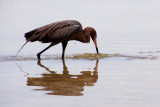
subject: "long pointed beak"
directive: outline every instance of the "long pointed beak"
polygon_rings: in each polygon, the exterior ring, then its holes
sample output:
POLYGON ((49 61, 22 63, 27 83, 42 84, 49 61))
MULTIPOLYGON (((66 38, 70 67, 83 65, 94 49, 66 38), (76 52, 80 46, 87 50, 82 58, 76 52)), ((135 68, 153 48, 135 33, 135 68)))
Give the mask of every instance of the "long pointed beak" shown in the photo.
POLYGON ((97 54, 99 54, 98 47, 96 47, 97 54))
POLYGON ((94 42, 97 53, 98 55, 99 52, 97 44, 97 40, 95 38, 94 41, 92 42, 94 42))

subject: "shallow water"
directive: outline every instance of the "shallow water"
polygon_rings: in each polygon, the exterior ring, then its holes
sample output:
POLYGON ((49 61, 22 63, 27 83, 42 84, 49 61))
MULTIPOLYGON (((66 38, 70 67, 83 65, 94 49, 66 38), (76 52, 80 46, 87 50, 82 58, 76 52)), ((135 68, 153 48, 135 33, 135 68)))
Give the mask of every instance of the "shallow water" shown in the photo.
POLYGON ((136 0, 132 1, 124 0, 119 1, 117 0, 112 1, 108 0, 93 1, 87 0, 85 2, 81 0, 76 1, 72 0, 67 1, 63 0, 54 1, 48 0, 26 0, 0 0, 0 35, 1 39, 0 46, 0 107, 34 107, 38 106, 41 107, 45 106, 50 107, 101 107, 152 107, 160 107, 160 77, 160 69, 159 65, 160 59, 160 20, 159 22, 160 16, 160 2, 157 0, 136 0), (42 44, 38 42, 32 43, 28 43, 17 56, 15 56, 20 47, 25 43, 24 33, 43 25, 56 21, 65 19, 75 19, 80 21, 84 27, 89 26, 93 26, 97 31, 97 38, 100 54, 97 55, 93 43, 85 44, 74 41, 70 41, 66 50, 65 60, 61 60, 61 45, 59 44, 48 50, 41 56, 42 60, 37 60, 36 54, 50 44, 42 44))
POLYGON ((63 63, 63 61, 59 59, 49 60, 24 60, 10 61, 0 62, 1 72, 0 80, 1 82, 0 94, 1 98, 1 105, 10 106, 28 106, 63 106, 92 106, 99 105, 103 107, 107 105, 112 106, 126 106, 130 105, 135 106, 148 106, 153 105, 158 107, 159 103, 160 93, 159 91, 160 87, 160 81, 159 77, 160 75, 159 60, 157 59, 152 60, 148 59, 138 59, 136 58, 128 60, 128 58, 120 57, 113 57, 109 58, 100 59, 99 61, 95 60, 83 59, 66 59, 63 63))
MULTIPOLYGON (((82 54, 77 54, 69 56, 65 56, 65 59, 75 59, 84 60, 82 59, 91 60, 98 60, 106 58, 113 58, 111 57, 117 58, 115 57, 119 58, 132 59, 148 59, 152 60, 159 59, 159 56, 147 55, 139 55, 135 56, 137 55, 134 56, 130 55, 114 54, 103 54, 101 53, 97 54, 89 53, 86 53, 82 54)), ((32 56, 4 56, 0 57, 0 62, 11 61, 25 61, 38 60, 36 55, 32 56)), ((42 60, 57 60, 61 59, 61 57, 56 55, 42 55, 41 61, 42 60)), ((146 53, 152 53, 154 52, 144 52, 146 53)), ((143 52, 139 52, 142 54, 145 53, 143 52)))

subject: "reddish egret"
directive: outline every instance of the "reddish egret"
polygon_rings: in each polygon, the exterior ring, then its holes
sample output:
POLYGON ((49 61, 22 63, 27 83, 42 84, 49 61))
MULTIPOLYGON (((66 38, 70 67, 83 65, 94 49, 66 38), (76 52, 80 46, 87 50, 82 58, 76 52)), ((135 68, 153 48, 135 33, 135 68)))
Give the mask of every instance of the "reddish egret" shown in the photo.
POLYGON ((49 24, 38 28, 31 31, 27 33, 25 33, 26 42, 21 48, 18 52, 17 54, 19 53, 22 48, 23 48, 26 43, 30 41, 30 42, 39 41, 43 43, 51 43, 50 45, 43 50, 37 54, 37 58, 40 59, 40 55, 48 49, 53 46, 59 43, 62 43, 63 52, 62 53, 62 59, 64 59, 65 50, 68 42, 70 40, 76 40, 81 42, 86 43, 90 42, 90 37, 91 37, 95 45, 95 47, 98 55, 98 50, 96 38, 97 38, 97 34, 95 29, 91 27, 86 27, 83 31, 82 26, 78 21, 74 20, 63 20, 65 21, 60 21, 49 24))

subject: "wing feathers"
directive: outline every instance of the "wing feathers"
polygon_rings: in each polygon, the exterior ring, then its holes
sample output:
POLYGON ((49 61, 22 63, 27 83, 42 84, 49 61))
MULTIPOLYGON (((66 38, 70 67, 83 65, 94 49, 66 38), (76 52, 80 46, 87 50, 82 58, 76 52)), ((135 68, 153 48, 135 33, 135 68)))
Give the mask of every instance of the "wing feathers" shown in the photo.
POLYGON ((46 42, 44 43, 48 42, 52 42, 57 41, 55 42, 59 41, 60 42, 69 40, 73 35, 77 33, 77 32, 82 30, 82 26, 81 25, 78 21, 72 20, 68 20, 64 21, 52 23, 48 25, 46 25, 42 27, 35 29, 25 34, 25 37, 27 41, 31 41, 32 42, 37 41, 46 42))

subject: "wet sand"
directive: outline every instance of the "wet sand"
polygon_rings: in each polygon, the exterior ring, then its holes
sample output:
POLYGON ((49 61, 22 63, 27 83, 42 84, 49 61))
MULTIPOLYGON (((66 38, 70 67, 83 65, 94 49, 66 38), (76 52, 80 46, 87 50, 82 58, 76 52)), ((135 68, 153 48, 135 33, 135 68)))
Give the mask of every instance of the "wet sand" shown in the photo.
POLYGON ((151 107, 160 107, 160 69, 159 65, 160 59, 160 34, 159 30, 160 26, 160 11, 160 1, 148 1, 144 0, 134 1, 120 0, 112 1, 108 0, 91 2, 90 0, 82 1, 70 1, 60 0, 56 1, 46 0, 45 1, 39 0, 26 1, 24 0, 1 0, 0 3, 0 40, 1 38, 0 47, 0 107, 71 107, 151 107), (86 44, 74 41, 70 41, 66 50, 65 61, 61 60, 62 48, 60 44, 55 46, 42 54, 42 60, 37 60, 36 54, 50 44, 42 44, 38 42, 27 44, 15 58, 15 56, 20 47, 25 43, 24 33, 41 26, 56 21, 63 20, 65 19, 75 19, 80 21, 84 27, 89 26, 93 26, 97 31, 97 40, 100 53, 99 55, 95 54, 96 52, 93 42, 86 44))

